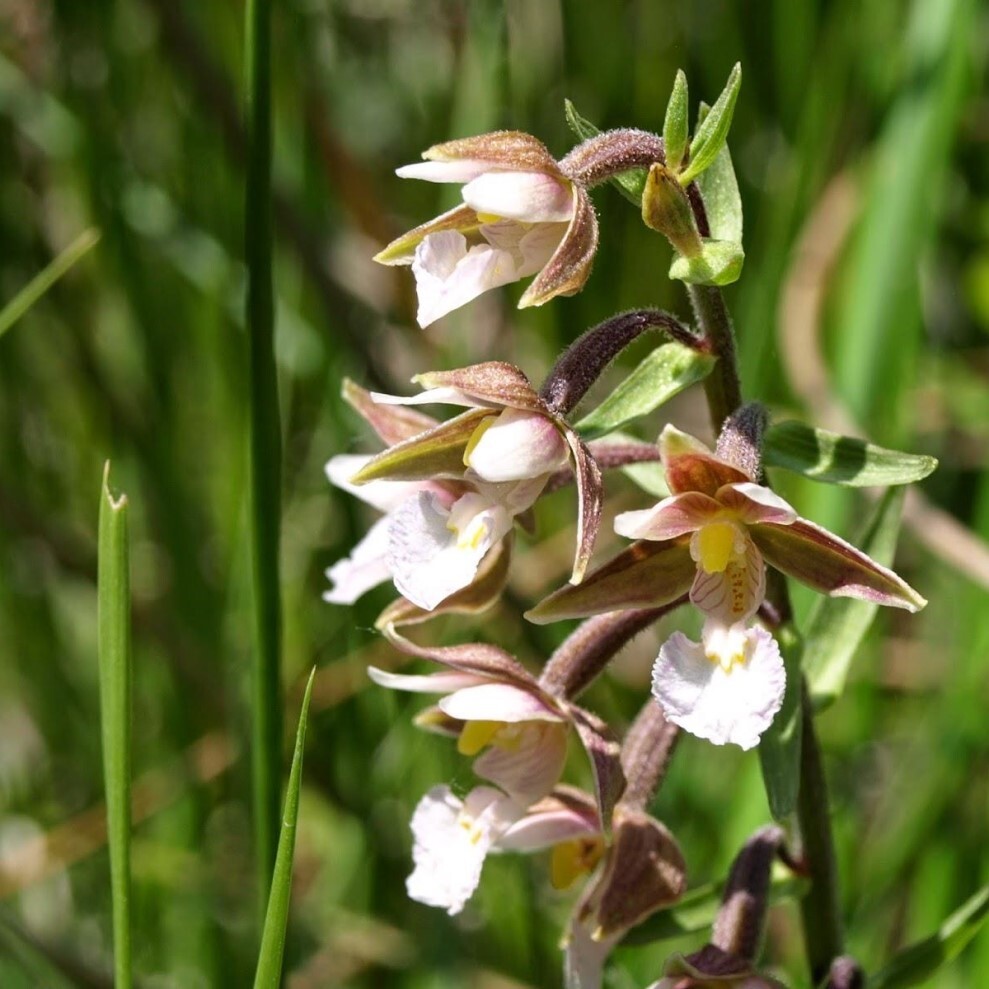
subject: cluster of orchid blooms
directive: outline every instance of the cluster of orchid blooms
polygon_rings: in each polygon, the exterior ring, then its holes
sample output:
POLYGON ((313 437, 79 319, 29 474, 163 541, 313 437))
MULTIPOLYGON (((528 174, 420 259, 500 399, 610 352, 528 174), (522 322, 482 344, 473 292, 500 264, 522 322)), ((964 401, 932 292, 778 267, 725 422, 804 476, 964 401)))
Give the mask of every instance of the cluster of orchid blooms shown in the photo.
MULTIPOLYGON (((820 591, 917 611, 925 601, 900 578, 841 539, 801 517, 764 483, 759 450, 767 415, 758 404, 739 406, 720 426, 715 450, 669 424, 652 444, 617 435, 586 442, 569 420, 573 410, 611 360, 641 332, 658 330, 699 353, 711 353, 711 342, 664 312, 642 310, 619 315, 587 332, 564 353, 538 392, 519 368, 497 361, 416 376, 421 391, 408 397, 371 393, 348 381, 343 395, 386 447, 378 455, 336 455, 326 466, 330 480, 384 513, 351 554, 330 568, 327 601, 345 605, 390 580, 402 596, 384 611, 377 625, 398 651, 443 667, 427 676, 369 670, 382 687, 440 695, 416 723, 454 738, 483 784, 462 795, 439 785, 423 796, 412 817, 414 869, 407 884, 410 897, 457 914, 479 884, 484 858, 491 852, 551 850, 550 874, 559 889, 588 876, 569 930, 565 965, 569 987, 598 987, 605 957, 630 929, 686 890, 685 863, 673 835, 647 812, 681 729, 717 745, 756 746, 783 703, 787 675, 773 628, 780 621, 766 595, 767 565, 820 591), (577 540, 570 582, 526 613, 534 623, 585 617, 537 675, 495 645, 419 646, 398 631, 440 613, 479 613, 497 601, 508 577, 515 525, 531 528, 531 508, 540 496, 573 481, 577 490, 577 540), (634 635, 688 602, 704 619, 699 643, 676 631, 662 645, 653 670, 653 696, 622 741, 575 698, 634 635), (617 515, 614 530, 634 543, 597 569, 588 569, 602 513, 602 470, 658 459, 670 494, 652 507, 617 515), (570 732, 577 734, 593 769, 594 794, 561 784, 570 732), (466 410, 439 422, 416 408, 444 404, 466 410)), ((712 267, 725 252, 711 236, 697 179, 712 154, 630 129, 591 137, 558 163, 538 140, 524 133, 500 132, 438 145, 399 176, 462 184, 463 204, 389 244, 376 260, 413 267, 423 327, 492 288, 534 275, 519 308, 577 292, 589 276, 599 234, 588 188, 634 169, 647 170, 642 206, 646 221, 667 235, 682 258, 702 257, 712 284, 720 283, 712 267)), ((751 840, 737 860, 711 943, 694 955, 672 960, 660 987, 780 985, 754 969, 769 866, 776 854, 788 861, 781 832, 770 827, 751 840)))

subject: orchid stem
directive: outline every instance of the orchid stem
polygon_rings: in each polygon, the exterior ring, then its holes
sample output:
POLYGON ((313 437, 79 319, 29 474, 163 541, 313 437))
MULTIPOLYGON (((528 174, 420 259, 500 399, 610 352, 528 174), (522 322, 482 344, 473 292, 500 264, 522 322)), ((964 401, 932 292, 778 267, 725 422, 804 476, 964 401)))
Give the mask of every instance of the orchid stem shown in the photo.
MULTIPOLYGON (((826 975, 833 959, 843 953, 837 873, 827 788, 814 722, 814 715, 805 680, 801 683, 802 711, 801 770, 798 794, 797 814, 806 863, 812 882, 809 890, 802 902, 802 918, 808 962, 816 984, 826 975)), ((741 388, 733 326, 720 289, 714 286, 689 285, 688 290, 698 327, 717 362, 704 384, 714 431, 718 434, 724 421, 742 404, 741 388)), ((767 602, 784 621, 792 613, 786 580, 774 579, 767 583, 767 602)), ((706 225, 702 203, 692 199, 699 228, 706 225)))

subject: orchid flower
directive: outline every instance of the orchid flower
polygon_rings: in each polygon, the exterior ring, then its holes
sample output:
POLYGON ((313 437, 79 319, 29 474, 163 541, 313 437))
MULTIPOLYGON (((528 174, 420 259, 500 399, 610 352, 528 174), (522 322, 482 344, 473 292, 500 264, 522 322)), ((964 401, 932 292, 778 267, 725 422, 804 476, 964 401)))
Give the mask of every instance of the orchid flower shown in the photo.
POLYGON ((803 518, 784 500, 737 467, 714 455, 702 442, 668 425, 659 438, 660 456, 672 495, 649 510, 623 513, 614 521, 617 532, 641 540, 587 577, 579 587, 564 587, 540 603, 527 617, 540 623, 625 608, 652 607, 674 600, 689 589, 691 601, 706 615, 712 629, 726 630, 756 614, 765 593, 765 563, 825 594, 849 596, 917 612, 927 601, 897 575, 830 532, 803 518))
POLYGON ((601 474, 588 450, 567 422, 548 407, 518 368, 502 362, 489 362, 447 372, 432 372, 415 377, 425 390, 414 396, 369 395, 379 407, 445 403, 467 406, 469 411, 396 444, 366 463, 350 480, 355 485, 402 481, 425 485, 395 509, 387 529, 387 566, 400 593, 426 611, 473 581, 486 554, 512 531, 515 519, 534 503, 552 476, 572 462, 578 489, 579 533, 572 580, 582 578, 601 517, 601 474))
POLYGON ((597 245, 597 220, 585 188, 568 178, 543 144, 531 135, 513 131, 501 131, 437 145, 423 153, 424 162, 398 168, 399 177, 462 185, 463 204, 401 236, 374 257, 381 264, 412 264, 419 302, 417 320, 423 328, 489 290, 536 274, 536 278, 520 300, 519 307, 541 305, 555 296, 575 294, 587 280, 597 245))
POLYGON ((562 788, 527 808, 495 787, 477 786, 461 801, 447 786, 438 786, 429 791, 418 804, 412 818, 414 870, 406 881, 409 897, 424 904, 443 908, 453 916, 461 911, 478 886, 485 858, 492 852, 535 852, 552 847, 551 877, 555 887, 564 888, 578 876, 594 868, 603 848, 599 821, 593 799, 570 788, 562 788))
POLYGON ((458 737, 458 749, 467 756, 477 756, 472 767, 477 776, 495 785, 523 808, 543 798, 557 783, 564 768, 568 730, 575 728, 588 754, 594 771, 597 796, 605 821, 610 819, 611 810, 624 785, 617 744, 601 721, 580 707, 545 691, 534 677, 514 656, 494 646, 480 643, 446 647, 421 647, 401 635, 391 626, 383 629, 390 642, 404 653, 443 664, 445 671, 424 675, 403 675, 369 667, 369 676, 379 685, 399 690, 443 694, 435 709, 428 710, 416 720, 423 726, 458 737))

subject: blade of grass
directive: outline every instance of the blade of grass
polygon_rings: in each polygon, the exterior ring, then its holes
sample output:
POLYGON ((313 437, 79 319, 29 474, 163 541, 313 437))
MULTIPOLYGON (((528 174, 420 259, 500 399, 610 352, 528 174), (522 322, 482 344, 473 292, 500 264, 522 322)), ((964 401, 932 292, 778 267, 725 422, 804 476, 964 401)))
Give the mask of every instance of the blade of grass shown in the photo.
POLYGON ((91 227, 81 234, 17 293, 0 311, 0 337, 67 272, 100 240, 100 230, 91 227))
POLYGON ((272 273, 270 45, 271 0, 249 0, 246 10, 248 161, 245 207, 245 253, 248 270, 246 309, 249 345, 250 518, 256 638, 252 671, 252 767, 255 853, 260 912, 263 917, 276 851, 279 805, 279 772, 281 752, 279 542, 281 506, 281 440, 274 347, 274 322, 272 273))
POLYGON ((285 937, 290 901, 292 870, 302 768, 308 713, 315 672, 314 667, 307 683, 299 718, 295 747, 285 799, 281 830, 262 936, 258 965, 254 984, 256 989, 276 989, 280 984, 285 937))
POLYGON ((102 738, 111 877, 115 984, 119 989, 131 987, 130 871, 131 686, 127 500, 125 495, 114 497, 109 488, 109 461, 103 475, 99 516, 98 594, 98 652, 102 738))

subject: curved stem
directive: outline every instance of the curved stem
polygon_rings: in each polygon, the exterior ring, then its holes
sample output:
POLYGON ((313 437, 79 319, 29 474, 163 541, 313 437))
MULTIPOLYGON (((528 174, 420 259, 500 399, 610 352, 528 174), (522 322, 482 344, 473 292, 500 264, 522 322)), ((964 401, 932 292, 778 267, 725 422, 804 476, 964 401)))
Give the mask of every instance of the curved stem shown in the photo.
POLYGON ((697 325, 702 331, 711 353, 719 359, 704 383, 705 391, 715 434, 719 433, 723 423, 742 403, 742 397, 733 327, 721 290, 716 286, 688 285, 688 292, 695 314, 697 325))

